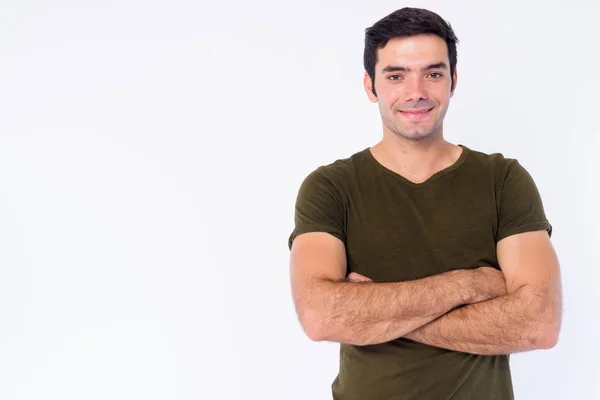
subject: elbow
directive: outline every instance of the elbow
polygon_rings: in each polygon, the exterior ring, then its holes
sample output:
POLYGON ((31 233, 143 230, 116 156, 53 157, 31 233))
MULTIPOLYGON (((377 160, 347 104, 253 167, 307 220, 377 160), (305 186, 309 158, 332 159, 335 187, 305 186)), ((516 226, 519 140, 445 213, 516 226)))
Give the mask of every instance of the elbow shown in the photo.
POLYGON ((536 333, 531 341, 533 349, 551 349, 557 345, 558 341, 559 334, 557 330, 547 327, 536 329, 536 333))
POLYGON ((559 325, 556 323, 545 323, 538 331, 536 343, 538 349, 549 349, 553 348, 557 345, 559 337, 559 325))
POLYGON ((308 325, 304 325, 304 330, 307 336, 311 341, 315 342, 319 342, 327 340, 327 337, 324 332, 321 326, 320 326, 316 324, 306 324, 308 325))
POLYGON ((340 321, 336 324, 334 324, 334 319, 329 315, 325 315, 317 311, 306 311, 299 314, 301 324, 306 335, 311 341, 316 342, 328 341, 351 344, 361 346, 370 343, 349 337, 349 335, 341 333, 347 330, 342 328, 343 321, 340 321))
POLYGON ((534 333, 533 338, 533 342, 536 349, 549 349, 553 348, 557 345, 559 338, 560 328, 561 322, 559 316, 554 316, 551 318, 546 318, 543 322, 539 322, 533 331, 534 333))
POLYGON ((314 342, 320 342, 324 341, 348 344, 358 346, 364 346, 374 344, 366 337, 351 336, 347 334, 342 334, 340 329, 337 329, 329 323, 315 322, 320 320, 317 319, 312 322, 306 322, 302 323, 303 328, 305 333, 310 340, 314 342))
POLYGON ((308 310, 304 310, 299 313, 299 319, 303 329, 308 338, 312 341, 317 342, 329 340, 329 337, 327 333, 326 324, 324 323, 325 319, 319 312, 315 311, 308 310))
POLYGON ((548 297, 536 296, 530 300, 529 318, 532 322, 529 326, 529 335, 530 343, 534 349, 549 349, 553 348, 557 345, 559 338, 559 334, 561 326, 561 318, 562 314, 560 306, 560 302, 553 301, 548 297))

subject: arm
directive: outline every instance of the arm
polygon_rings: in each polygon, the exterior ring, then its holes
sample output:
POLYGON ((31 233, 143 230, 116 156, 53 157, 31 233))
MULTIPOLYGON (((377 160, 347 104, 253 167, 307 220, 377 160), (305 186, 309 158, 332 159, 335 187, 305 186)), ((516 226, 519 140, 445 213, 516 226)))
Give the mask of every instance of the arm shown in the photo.
POLYGON ((497 245, 498 261, 505 276, 508 294, 483 302, 469 305, 453 310, 440 318, 404 336, 422 343, 452 350, 484 355, 506 354, 544 348, 551 348, 556 344, 560 328, 562 301, 559 265, 555 252, 546 231, 537 231, 513 235, 503 239, 497 245))
POLYGON ((481 301, 497 296, 499 292, 487 289, 498 287, 503 278, 495 280, 481 271, 458 270, 414 281, 386 283, 359 283, 346 281, 346 256, 343 242, 325 232, 311 232, 297 236, 293 243, 290 260, 292 289, 295 306, 301 323, 309 338, 316 341, 326 340, 359 345, 377 344, 395 339, 431 321, 455 307, 476 301, 481 301))

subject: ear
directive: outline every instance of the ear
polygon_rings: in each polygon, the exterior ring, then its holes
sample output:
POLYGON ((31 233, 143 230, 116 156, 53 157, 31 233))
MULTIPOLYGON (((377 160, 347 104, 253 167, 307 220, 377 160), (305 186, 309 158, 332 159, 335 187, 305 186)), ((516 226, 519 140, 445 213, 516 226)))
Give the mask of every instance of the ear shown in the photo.
POLYGON ((374 103, 378 102, 377 96, 374 95, 373 90, 373 83, 370 77, 367 72, 364 73, 363 82, 364 88, 370 101, 374 103))
POLYGON ((454 75, 453 73, 453 78, 454 86, 450 94, 450 97, 453 97, 454 93, 456 89, 457 84, 458 80, 457 69, 455 66, 454 75))

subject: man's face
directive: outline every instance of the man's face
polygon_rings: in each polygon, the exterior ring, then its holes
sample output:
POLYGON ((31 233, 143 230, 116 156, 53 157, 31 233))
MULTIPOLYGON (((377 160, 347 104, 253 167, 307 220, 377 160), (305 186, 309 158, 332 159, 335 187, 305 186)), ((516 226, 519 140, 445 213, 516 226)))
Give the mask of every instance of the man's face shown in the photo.
POLYGON ((447 46, 443 39, 435 35, 418 35, 413 36, 390 39, 384 48, 378 50, 377 62, 375 66, 375 86, 377 97, 371 91, 372 81, 365 72, 364 86, 372 102, 377 102, 381 113, 384 129, 411 140, 420 140, 432 137, 442 132, 442 123, 452 96, 450 69, 447 46))

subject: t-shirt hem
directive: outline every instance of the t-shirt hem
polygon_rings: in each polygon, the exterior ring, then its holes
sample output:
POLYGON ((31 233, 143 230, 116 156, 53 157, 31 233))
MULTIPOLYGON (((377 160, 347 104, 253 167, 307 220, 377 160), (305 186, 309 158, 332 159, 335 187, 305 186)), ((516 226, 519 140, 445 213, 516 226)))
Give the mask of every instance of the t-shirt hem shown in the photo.
POLYGON ((328 233, 345 243, 345 239, 344 235, 338 232, 334 231, 329 227, 321 225, 311 225, 309 226, 303 226, 300 228, 295 229, 293 233, 288 240, 288 248, 291 250, 293 240, 298 236, 305 233, 314 232, 323 232, 328 233))
POLYGON ((552 234, 552 227, 548 220, 543 220, 545 221, 540 221, 524 225, 507 230, 499 234, 496 241, 498 242, 503 239, 510 236, 521 233, 540 230, 546 230, 549 236, 553 235, 552 234))

